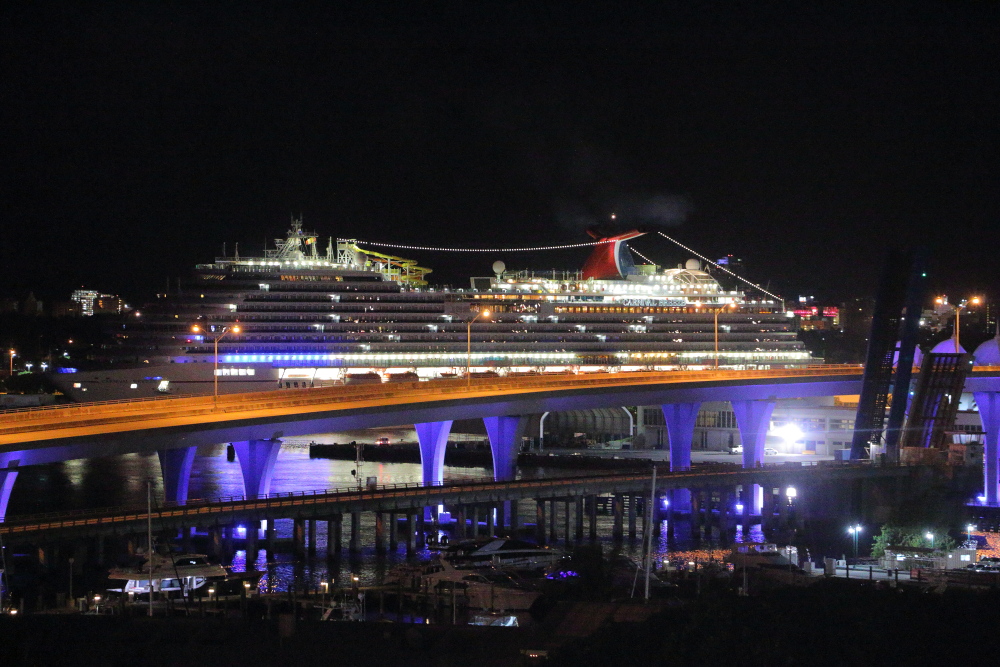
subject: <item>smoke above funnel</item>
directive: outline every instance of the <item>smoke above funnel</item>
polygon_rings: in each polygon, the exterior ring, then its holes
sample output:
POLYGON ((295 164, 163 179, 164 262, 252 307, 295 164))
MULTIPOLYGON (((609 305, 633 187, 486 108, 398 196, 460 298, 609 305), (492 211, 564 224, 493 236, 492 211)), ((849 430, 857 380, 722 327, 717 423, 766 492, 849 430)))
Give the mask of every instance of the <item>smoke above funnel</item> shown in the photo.
POLYGON ((560 226, 570 231, 579 231, 598 225, 603 226, 612 225, 616 227, 673 227, 684 223, 695 207, 686 196, 667 194, 643 195, 632 194, 619 196, 598 202, 588 202, 561 200, 556 203, 556 218, 560 226))

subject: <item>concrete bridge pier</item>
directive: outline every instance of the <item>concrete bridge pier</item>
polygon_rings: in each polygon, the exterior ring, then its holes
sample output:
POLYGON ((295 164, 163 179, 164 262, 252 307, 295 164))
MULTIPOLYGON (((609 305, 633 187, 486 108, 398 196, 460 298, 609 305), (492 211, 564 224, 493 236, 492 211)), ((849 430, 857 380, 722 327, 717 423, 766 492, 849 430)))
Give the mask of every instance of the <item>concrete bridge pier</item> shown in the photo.
POLYGON ((466 505, 458 505, 453 510, 453 517, 455 521, 453 530, 455 539, 464 539, 466 536, 466 505))
MULTIPOLYGON (((764 447, 766 436, 775 404, 774 398, 765 400, 744 400, 731 402, 740 434, 743 451, 743 468, 755 468, 763 466, 764 447)), ((751 514, 760 514, 760 494, 758 485, 753 485, 753 489, 745 501, 750 503, 749 509, 751 514)))
POLYGON ((316 556, 317 548, 317 520, 313 518, 307 520, 308 543, 307 554, 309 558, 313 558, 316 556))
POLYGON ((222 532, 221 527, 217 522, 208 528, 209 545, 209 554, 217 558, 222 555, 222 532))
POLYGON ((419 423, 415 425, 421 457, 422 479, 425 484, 436 484, 440 485, 443 481, 444 455, 453 421, 419 423))
POLYGON ((256 561, 258 550, 258 544, 260 525, 260 519, 254 518, 247 522, 246 529, 246 534, 245 545, 247 569, 249 570, 252 563, 256 561))
POLYGON ((389 512, 389 548, 392 553, 396 553, 398 550, 398 518, 396 512, 389 512))
POLYGON ((376 553, 381 555, 386 553, 385 542, 385 535, 384 516, 383 512, 377 511, 375 514, 375 549, 376 553))
POLYGON ((407 528, 406 551, 406 555, 411 558, 415 553, 416 521, 416 515, 411 512, 407 512, 407 528))
POLYGON ((623 539, 624 508, 624 496, 620 494, 613 495, 612 503, 613 525, 612 537, 614 541, 618 542, 623 539))
POLYGON ((479 536, 479 505, 471 505, 471 523, 470 527, 471 531, 471 537, 474 539, 479 536))
POLYGON ((343 515, 338 513, 331 516, 327 523, 327 551, 328 555, 335 554, 340 554, 342 551, 342 537, 343 515))
POLYGON ((702 528, 701 523, 703 519, 702 512, 702 505, 703 505, 701 489, 690 489, 690 500, 691 504, 690 517, 690 529, 692 538, 700 538, 702 528))
POLYGON ((232 445, 239 461, 244 481, 245 493, 249 498, 256 498, 269 493, 272 473, 282 442, 278 439, 269 440, 251 440, 234 442, 232 445))
POLYGON ((549 500, 549 544, 554 544, 559 541, 559 532, 556 527, 559 523, 559 500, 549 500))
POLYGON ((163 483, 165 500, 169 502, 175 502, 182 505, 187 503, 190 475, 197 447, 183 447, 157 451, 163 483))
POLYGON ((275 555, 276 531, 275 520, 272 518, 266 521, 265 539, 267 554, 267 560, 270 562, 275 559, 275 555))
POLYGON ((536 514, 535 531, 536 541, 539 546, 542 546, 546 544, 545 533, 545 500, 536 500, 536 514))
MULTIPOLYGON (((700 410, 700 403, 663 404, 661 408, 665 421, 670 449, 670 471, 680 471, 691 470, 691 454, 693 433, 697 416, 700 410)), ((673 511, 687 512, 691 511, 690 496, 690 491, 686 489, 676 489, 671 494, 671 507, 673 511)))
POLYGON ((517 500, 511 500, 507 502, 508 507, 507 514, 509 518, 509 527, 512 534, 518 530, 520 524, 519 515, 519 508, 517 500))
POLYGON ((351 531, 349 541, 349 554, 357 554, 360 550, 360 523, 361 513, 358 511, 351 511, 351 531))
POLYGON ((293 552, 297 558, 304 558, 306 549, 306 526, 304 518, 298 517, 293 519, 293 533, 292 537, 293 545, 293 552))
POLYGON ((424 549, 426 545, 426 522, 425 517, 427 513, 426 509, 416 516, 416 522, 415 547, 420 550, 424 549))
POLYGON ((634 495, 630 495, 628 498, 628 538, 630 542, 635 542, 637 535, 637 512, 638 496, 634 495))
POLYGON ((983 429, 985 433, 984 454, 984 493, 987 504, 994 506, 1000 502, 1000 460, 1000 392, 975 392, 974 397, 978 407, 983 429))
POLYGON ((487 537, 494 537, 496 534, 496 508, 492 505, 487 505, 486 509, 487 517, 487 537))
POLYGON ((753 500, 752 496, 754 484, 740 485, 739 500, 742 510, 740 513, 740 521, 744 540, 749 539, 751 519, 751 509, 753 500))
POLYGON ((584 529, 584 497, 580 496, 580 497, 575 498, 575 513, 574 517, 575 521, 575 539, 576 543, 580 543, 583 541, 584 529))
POLYGON ((586 498, 587 509, 589 522, 589 540, 594 543, 597 539, 597 496, 590 496, 586 498))
POLYGON ((495 481, 506 481, 515 479, 517 458, 522 439, 527 430, 529 418, 525 416, 500 416, 496 417, 487 417, 483 419, 489 440, 493 459, 494 477, 495 481))
POLYGON ((564 533, 565 543, 568 547, 571 542, 571 531, 570 527, 571 523, 570 519, 571 509, 571 503, 568 499, 564 501, 564 533))
POLYGON ((18 473, 16 469, 18 463, 14 461, 13 465, 8 464, 9 468, 0 470, 0 521, 4 520, 11 492, 18 473))

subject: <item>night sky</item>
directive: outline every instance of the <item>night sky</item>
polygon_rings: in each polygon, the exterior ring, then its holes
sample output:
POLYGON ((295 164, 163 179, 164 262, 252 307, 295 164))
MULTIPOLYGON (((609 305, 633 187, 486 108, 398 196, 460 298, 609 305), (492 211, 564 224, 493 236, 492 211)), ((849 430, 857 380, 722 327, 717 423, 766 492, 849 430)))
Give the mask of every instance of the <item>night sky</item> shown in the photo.
MULTIPOLYGON (((997 2, 838 2, 811 9, 794 2, 697 2, 613 4, 583 10, 574 3, 328 3, 290 7, 255 3, 4 3, 0 10, 0 130, 3 170, 0 189, 0 295, 65 299, 77 285, 119 293, 139 303, 199 262, 207 261, 239 241, 241 254, 257 254, 265 240, 282 235, 292 213, 321 234, 406 244, 474 247, 525 246, 586 241, 585 227, 617 213, 617 223, 658 228, 713 258, 730 252, 744 259, 749 276, 790 298, 802 292, 833 300, 870 293, 888 245, 928 244, 934 250, 932 287, 958 297, 997 285, 1000 21, 997 2)), ((588 252, 470 256, 404 252, 436 270, 432 278, 466 286, 468 274, 487 275, 495 258, 514 268, 579 268, 588 252)), ((650 258, 672 266, 689 255, 649 235, 632 244, 650 258)))

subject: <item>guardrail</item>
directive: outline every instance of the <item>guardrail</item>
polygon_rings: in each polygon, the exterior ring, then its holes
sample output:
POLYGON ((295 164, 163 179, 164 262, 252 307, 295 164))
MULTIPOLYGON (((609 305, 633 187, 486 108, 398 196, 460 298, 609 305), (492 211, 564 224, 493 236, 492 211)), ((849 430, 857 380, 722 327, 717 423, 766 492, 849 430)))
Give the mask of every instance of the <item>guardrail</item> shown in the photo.
POLYGON ((689 371, 641 372, 569 375, 476 379, 470 385, 463 378, 379 385, 341 386, 210 396, 190 396, 173 398, 129 399, 118 401, 31 408, 0 414, 0 433, 14 433, 25 430, 19 426, 55 424, 58 428, 87 425, 99 425, 101 416, 117 420, 144 420, 260 410, 274 410, 324 405, 333 402, 362 404, 371 403, 415 402, 420 399, 503 392, 526 393, 563 388, 592 388, 706 381, 745 380, 795 377, 852 375, 860 372, 860 366, 826 366, 808 368, 737 371, 689 371))

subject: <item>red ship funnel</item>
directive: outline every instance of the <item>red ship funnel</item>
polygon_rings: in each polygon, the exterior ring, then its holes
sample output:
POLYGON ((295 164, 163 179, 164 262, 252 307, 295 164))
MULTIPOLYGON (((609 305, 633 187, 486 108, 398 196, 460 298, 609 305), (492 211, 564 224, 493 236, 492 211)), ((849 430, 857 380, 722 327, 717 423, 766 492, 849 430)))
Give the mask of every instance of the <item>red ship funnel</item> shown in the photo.
POLYGON ((588 230, 588 234, 602 243, 596 245, 584 265, 582 271, 583 279, 591 278, 605 280, 621 279, 628 275, 636 273, 632 256, 625 241, 644 235, 646 233, 636 230, 612 236, 603 236, 592 230, 588 230))

